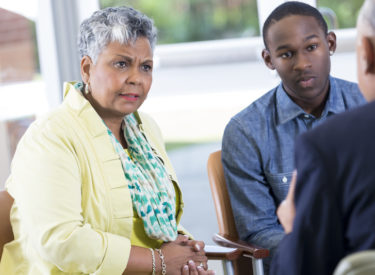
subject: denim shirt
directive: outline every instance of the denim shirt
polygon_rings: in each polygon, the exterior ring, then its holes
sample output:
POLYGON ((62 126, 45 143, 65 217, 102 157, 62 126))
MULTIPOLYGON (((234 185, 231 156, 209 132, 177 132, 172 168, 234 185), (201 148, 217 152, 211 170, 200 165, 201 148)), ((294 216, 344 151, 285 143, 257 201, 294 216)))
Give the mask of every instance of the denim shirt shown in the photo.
POLYGON ((339 113, 366 102, 359 90, 357 84, 339 79, 330 77, 330 91, 321 117, 317 118, 307 113, 289 98, 281 84, 264 95, 232 118, 225 129, 222 144, 222 159, 224 170, 237 230, 241 239, 261 246, 270 250, 271 256, 265 263, 266 270, 275 249, 285 233, 276 216, 276 210, 279 204, 286 196, 294 165, 294 143, 296 136, 318 125, 332 115, 339 113))

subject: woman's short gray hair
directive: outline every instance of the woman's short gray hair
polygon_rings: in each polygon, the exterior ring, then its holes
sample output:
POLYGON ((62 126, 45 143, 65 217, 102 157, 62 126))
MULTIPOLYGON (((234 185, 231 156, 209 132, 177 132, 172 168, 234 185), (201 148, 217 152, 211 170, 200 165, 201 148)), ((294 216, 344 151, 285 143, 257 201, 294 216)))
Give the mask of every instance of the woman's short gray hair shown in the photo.
POLYGON ((142 13, 130 7, 111 7, 96 11, 92 15, 92 16, 82 22, 80 26, 80 31, 78 39, 78 47, 80 58, 84 56, 89 56, 95 64, 98 57, 102 50, 111 42, 118 42, 122 44, 134 43, 139 37, 145 37, 149 40, 152 50, 154 49, 157 38, 157 31, 152 19, 151 19, 142 13))

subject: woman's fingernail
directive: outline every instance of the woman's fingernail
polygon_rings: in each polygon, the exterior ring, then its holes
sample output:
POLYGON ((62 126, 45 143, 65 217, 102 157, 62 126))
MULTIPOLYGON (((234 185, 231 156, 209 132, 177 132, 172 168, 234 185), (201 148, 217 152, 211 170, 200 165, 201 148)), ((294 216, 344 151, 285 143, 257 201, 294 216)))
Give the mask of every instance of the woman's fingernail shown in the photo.
POLYGON ((195 265, 195 264, 193 260, 190 260, 187 262, 191 265, 195 265))
POLYGON ((188 270, 188 266, 186 265, 184 265, 183 269, 186 270, 188 270))
POLYGON ((204 268, 201 266, 197 266, 197 269, 202 270, 204 268))
POLYGON ((195 247, 197 250, 198 251, 200 251, 200 247, 199 244, 198 245, 196 242, 195 247))

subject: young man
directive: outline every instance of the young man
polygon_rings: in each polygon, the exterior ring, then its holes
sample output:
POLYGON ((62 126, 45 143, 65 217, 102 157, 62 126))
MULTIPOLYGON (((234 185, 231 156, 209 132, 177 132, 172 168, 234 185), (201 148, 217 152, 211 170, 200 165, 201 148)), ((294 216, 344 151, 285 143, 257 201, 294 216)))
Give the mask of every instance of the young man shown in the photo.
POLYGON ((375 174, 374 170, 375 156, 375 101, 375 0, 366 0, 359 15, 357 27, 358 32, 357 41, 357 69, 359 85, 366 99, 372 102, 349 112, 337 116, 298 138, 296 142, 295 157, 297 172, 297 183, 292 184, 285 202, 281 204, 278 210, 278 214, 287 234, 280 244, 272 264, 271 273, 279 275, 316 274, 332 274, 339 261, 348 254, 358 251, 370 249, 375 249, 375 174), (294 198, 294 185, 296 189, 294 198))
POLYGON ((342 112, 365 102, 356 84, 339 79, 330 76, 330 57, 336 49, 336 35, 332 32, 328 32, 326 23, 317 9, 304 3, 292 1, 282 4, 270 14, 263 27, 263 36, 265 47, 262 54, 266 66, 277 72, 282 80, 281 84, 267 93, 231 119, 224 132, 222 147, 222 160, 237 229, 241 239, 270 249, 271 255, 265 262, 266 272, 273 253, 284 233, 276 215, 277 206, 286 197, 294 165, 293 157, 294 140, 296 136, 314 127, 332 115, 342 112))

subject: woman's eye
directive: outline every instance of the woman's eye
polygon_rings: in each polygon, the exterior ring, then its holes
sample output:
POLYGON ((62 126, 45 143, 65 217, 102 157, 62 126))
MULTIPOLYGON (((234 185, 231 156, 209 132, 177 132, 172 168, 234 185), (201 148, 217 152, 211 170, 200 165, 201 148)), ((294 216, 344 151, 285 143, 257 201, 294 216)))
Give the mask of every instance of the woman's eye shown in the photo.
POLYGON ((142 70, 146 72, 152 71, 152 66, 148 65, 142 65, 142 70))
POLYGON ((127 63, 124 61, 117 61, 119 62, 115 62, 114 66, 117 68, 122 69, 126 67, 127 67, 127 63))

